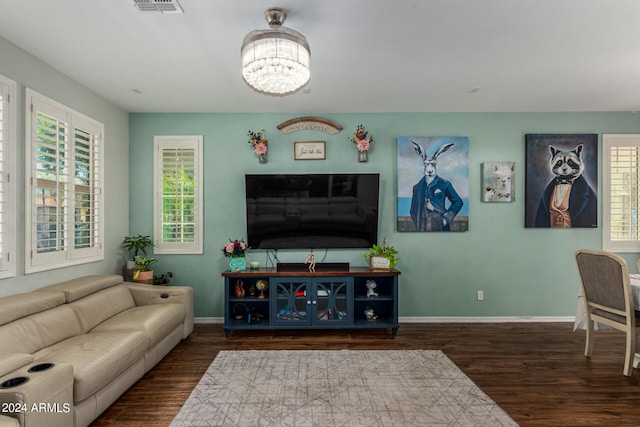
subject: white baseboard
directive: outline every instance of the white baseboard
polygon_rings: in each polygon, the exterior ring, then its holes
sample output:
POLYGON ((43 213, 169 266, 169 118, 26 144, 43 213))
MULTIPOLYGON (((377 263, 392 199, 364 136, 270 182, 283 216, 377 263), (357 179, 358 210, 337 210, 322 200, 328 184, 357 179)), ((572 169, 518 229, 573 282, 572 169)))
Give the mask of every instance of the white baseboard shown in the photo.
MULTIPOLYGON (((399 323, 506 323, 510 322, 514 323, 521 322, 572 322, 576 321, 574 316, 507 316, 485 317, 468 317, 446 316, 439 317, 421 316, 413 317, 399 317, 399 323)), ((196 317, 193 323, 202 324, 224 324, 223 317, 196 317)))
POLYGON ((452 316, 432 317, 427 316, 423 317, 399 317, 399 323, 493 323, 540 322, 569 322, 573 323, 575 320, 575 316, 505 316, 483 317, 462 317, 452 316))
POLYGON ((222 317, 195 317, 194 319, 194 323, 199 324, 224 324, 224 321, 222 317))

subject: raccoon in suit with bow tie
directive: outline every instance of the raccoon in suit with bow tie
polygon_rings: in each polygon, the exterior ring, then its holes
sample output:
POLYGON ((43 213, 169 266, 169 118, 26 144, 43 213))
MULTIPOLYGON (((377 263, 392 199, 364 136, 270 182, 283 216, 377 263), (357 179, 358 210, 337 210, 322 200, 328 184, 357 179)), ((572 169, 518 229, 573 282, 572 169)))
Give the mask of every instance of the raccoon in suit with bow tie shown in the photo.
POLYGON ((538 207, 535 220, 535 227, 564 228, 597 227, 597 195, 582 175, 585 167, 581 157, 584 144, 579 144, 575 149, 566 151, 558 149, 552 145, 549 146, 550 156, 549 167, 554 177, 545 188, 538 207))

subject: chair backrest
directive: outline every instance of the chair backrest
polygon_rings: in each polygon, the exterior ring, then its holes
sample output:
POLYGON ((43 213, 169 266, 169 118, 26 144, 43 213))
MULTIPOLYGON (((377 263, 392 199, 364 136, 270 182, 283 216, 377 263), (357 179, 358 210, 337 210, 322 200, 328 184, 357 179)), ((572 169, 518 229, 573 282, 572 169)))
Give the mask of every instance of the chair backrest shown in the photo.
MULTIPOLYGON (((625 315, 631 319, 634 318, 634 309, 628 268, 624 259, 610 252, 585 249, 581 249, 574 254, 578 267, 582 283, 583 291, 588 305, 595 305, 599 309, 621 315, 625 315), (606 307, 614 309, 607 311, 606 307)), ((625 319, 620 319, 615 316, 608 316, 604 316, 622 323, 625 319)))

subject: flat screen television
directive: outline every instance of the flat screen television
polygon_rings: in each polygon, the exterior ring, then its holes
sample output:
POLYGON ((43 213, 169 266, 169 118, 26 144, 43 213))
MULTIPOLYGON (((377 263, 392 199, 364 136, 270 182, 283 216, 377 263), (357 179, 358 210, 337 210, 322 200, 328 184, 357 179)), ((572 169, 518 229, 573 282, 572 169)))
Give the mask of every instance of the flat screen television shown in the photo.
POLYGON ((247 243, 252 249, 317 249, 340 248, 367 248, 377 243, 378 227, 379 174, 371 173, 336 173, 332 174, 245 174, 247 243))

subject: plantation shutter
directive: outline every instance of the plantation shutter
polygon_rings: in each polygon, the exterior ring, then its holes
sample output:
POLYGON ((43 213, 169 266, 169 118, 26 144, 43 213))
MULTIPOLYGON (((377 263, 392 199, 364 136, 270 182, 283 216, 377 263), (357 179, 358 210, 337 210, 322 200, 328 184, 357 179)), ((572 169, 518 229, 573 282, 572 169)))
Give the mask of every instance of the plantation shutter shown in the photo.
POLYGON ((605 215, 609 217, 605 224, 605 244, 608 250, 627 251, 627 250, 636 251, 640 246, 640 228, 638 224, 640 181, 640 135, 603 135, 605 160, 605 178, 608 182, 604 205, 605 215))
POLYGON ((102 174, 100 169, 101 135, 99 127, 85 120, 79 119, 74 121, 75 126, 74 157, 74 235, 73 258, 94 256, 100 251, 102 238, 101 232, 102 228, 101 202, 102 186, 101 178, 102 174))
POLYGON ((33 167, 32 186, 35 190, 32 194, 35 200, 31 223, 32 231, 32 253, 33 265, 48 264, 66 260, 69 241, 67 221, 69 202, 68 198, 69 166, 69 124, 70 118, 68 113, 52 105, 43 102, 35 101, 33 106, 35 118, 32 139, 35 143, 33 147, 33 167))
POLYGON ((155 147, 154 180, 156 198, 154 217, 155 253, 202 253, 202 230, 201 169, 200 154, 202 142, 202 136, 178 136, 174 137, 158 136, 154 138, 155 147))
POLYGON ((15 109, 11 104, 11 97, 15 92, 15 83, 5 79, 0 75, 0 278, 9 277, 15 275, 15 214, 15 185, 12 181, 13 164, 15 159, 15 109))
POLYGON ((103 253, 102 160, 102 143, 103 125, 34 92, 29 90, 27 98, 31 105, 28 167, 30 190, 26 208, 30 221, 27 225, 27 257, 25 269, 27 273, 103 259, 103 253))

